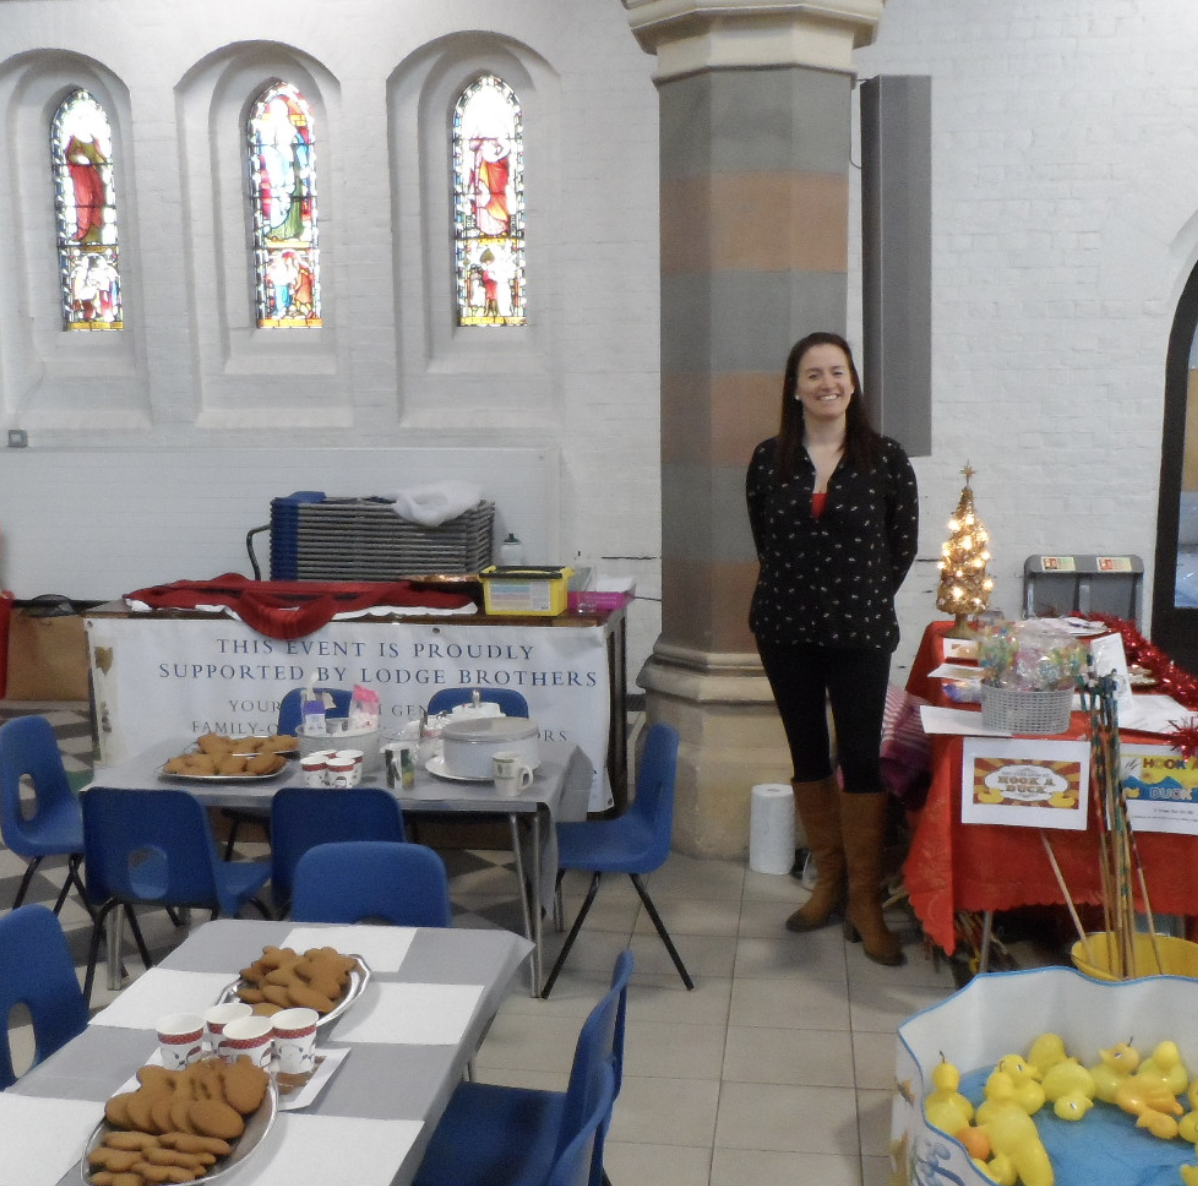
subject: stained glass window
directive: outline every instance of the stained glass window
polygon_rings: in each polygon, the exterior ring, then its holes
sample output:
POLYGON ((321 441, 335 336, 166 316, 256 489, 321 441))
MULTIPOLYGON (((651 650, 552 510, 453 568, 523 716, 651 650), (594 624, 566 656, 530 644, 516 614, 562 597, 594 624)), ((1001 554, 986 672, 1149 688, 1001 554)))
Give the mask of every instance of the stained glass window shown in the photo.
POLYGON ((454 194, 454 233, 458 324, 462 326, 520 326, 526 323, 524 225, 523 144, 521 107, 513 90, 497 76, 482 75, 465 88, 454 108, 452 154, 454 194))
POLYGON ((259 97, 251 109, 248 125, 248 142, 257 324, 264 328, 320 327, 321 323, 317 230, 314 140, 311 111, 297 88, 276 80, 259 97))
POLYGON ((68 95, 56 110, 51 126, 51 152, 55 194, 62 318, 65 330, 117 330, 123 328, 119 273, 117 218, 113 176, 111 125, 103 106, 89 93, 80 89, 68 95))

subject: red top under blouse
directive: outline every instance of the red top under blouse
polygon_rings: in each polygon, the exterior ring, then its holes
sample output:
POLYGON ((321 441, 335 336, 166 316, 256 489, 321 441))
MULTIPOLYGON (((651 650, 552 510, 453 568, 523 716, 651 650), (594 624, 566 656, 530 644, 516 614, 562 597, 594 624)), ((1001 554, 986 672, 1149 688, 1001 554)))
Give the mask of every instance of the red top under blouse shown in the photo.
POLYGON ((824 510, 827 498, 827 492, 817 492, 812 494, 812 517, 819 520, 824 510))

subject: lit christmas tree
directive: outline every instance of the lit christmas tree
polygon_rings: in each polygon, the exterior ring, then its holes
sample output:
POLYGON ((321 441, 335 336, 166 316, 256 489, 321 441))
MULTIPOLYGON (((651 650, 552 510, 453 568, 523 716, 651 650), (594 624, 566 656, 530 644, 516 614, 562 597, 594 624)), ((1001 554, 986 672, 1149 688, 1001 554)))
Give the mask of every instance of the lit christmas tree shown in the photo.
POLYGON ((986 609, 994 581, 987 575, 986 563, 992 558, 986 547, 989 538, 988 533, 975 511, 973 494, 969 482, 974 473, 968 462, 962 471, 965 481, 956 510, 948 524, 952 537, 942 545, 942 559, 938 562, 941 573, 937 598, 937 608, 956 617, 956 625, 947 633, 954 637, 969 637, 967 619, 986 609))

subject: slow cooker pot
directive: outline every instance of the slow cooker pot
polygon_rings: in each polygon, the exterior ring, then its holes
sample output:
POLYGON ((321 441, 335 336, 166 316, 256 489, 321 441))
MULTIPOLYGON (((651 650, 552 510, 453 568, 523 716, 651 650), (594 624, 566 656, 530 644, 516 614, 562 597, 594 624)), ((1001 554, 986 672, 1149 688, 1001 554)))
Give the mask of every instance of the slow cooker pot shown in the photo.
POLYGON ((491 759, 496 752, 517 752, 523 762, 535 770, 540 764, 537 725, 527 718, 501 716, 446 722, 442 732, 444 766, 447 773, 461 778, 488 779, 492 777, 491 759))

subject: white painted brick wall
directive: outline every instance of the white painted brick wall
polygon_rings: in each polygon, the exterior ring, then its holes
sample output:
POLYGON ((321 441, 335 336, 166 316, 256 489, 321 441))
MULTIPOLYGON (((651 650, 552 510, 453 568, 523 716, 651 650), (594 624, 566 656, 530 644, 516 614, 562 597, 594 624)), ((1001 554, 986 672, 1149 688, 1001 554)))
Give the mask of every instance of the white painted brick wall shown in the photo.
MULTIPOLYGON (((1189 0, 1059 0, 1013 3, 888 0, 876 42, 857 54, 859 73, 931 75, 933 115, 933 456, 915 461, 922 493, 921 557, 936 557, 961 486, 960 467, 972 462, 977 509, 991 531, 996 606, 1019 613, 1023 558, 1038 552, 1133 552, 1153 564, 1166 346, 1177 299, 1198 257, 1198 82, 1192 59, 1198 40, 1198 7, 1189 0)), ((934 606, 935 573, 921 563, 899 596, 905 638, 896 661, 907 665, 934 606)), ((859 311, 851 317, 851 335, 860 341, 859 311)))
MULTIPOLYGON (((76 446, 228 450, 267 433, 270 444, 327 447, 452 445, 483 450, 528 446, 560 451, 562 499, 551 511, 562 554, 527 556, 633 575, 650 596, 659 591, 657 108, 652 59, 641 52, 619 0, 454 0, 336 0, 300 5, 219 0, 185 6, 164 0, 37 0, 0 6, 0 87, 26 51, 47 47, 88 56, 127 89, 129 117, 118 131, 133 192, 122 192, 122 269, 131 308, 144 309, 139 385, 122 387, 125 420, 97 417, 97 385, 39 375, 39 359, 11 348, 0 325, 0 396, 5 424, 29 429, 32 450, 76 446), (195 289, 217 291, 222 234, 240 234, 238 198, 213 182, 207 137, 208 77, 223 68, 227 45, 277 41, 299 56, 319 83, 324 119, 316 131, 326 304, 333 310, 325 345, 309 365, 281 357, 273 370, 246 353, 245 333, 227 335, 210 316, 192 316, 195 289), (472 30, 475 50, 500 41, 537 79, 537 95, 527 95, 531 319, 535 348, 503 360, 503 331, 478 331, 488 350, 465 355, 430 350, 427 324, 411 335, 414 314, 423 319, 430 270, 450 266, 435 196, 443 175, 415 144, 416 117, 396 99, 388 111, 389 87, 444 37, 472 30), (321 426, 295 390, 325 384, 336 413, 321 426), (251 409, 255 394, 271 383, 281 406, 272 426, 251 409), (193 263, 182 268, 178 229, 189 222, 193 263), (197 171, 180 181, 181 126, 197 171), (409 141, 392 154, 396 135, 409 141)), ((0 582, 26 598, 48 590, 22 585, 21 561, 35 551, 18 518, 0 509, 8 554, 0 554, 0 582)), ((634 677, 660 629, 657 602, 645 601, 632 611, 630 669, 634 677)), ((106 575, 91 568, 67 594, 116 597, 126 590, 119 563, 106 575)), ((48 170, 39 159, 33 176, 0 175, 23 202, 45 202, 48 170)), ((164 487, 155 517, 176 518, 184 532, 195 492, 164 487)), ((269 507, 258 505, 229 513, 231 538, 264 521, 269 507)), ((0 234, 0 267, 11 272, 17 255, 0 234)), ((72 495, 66 455, 61 495, 72 495)))

